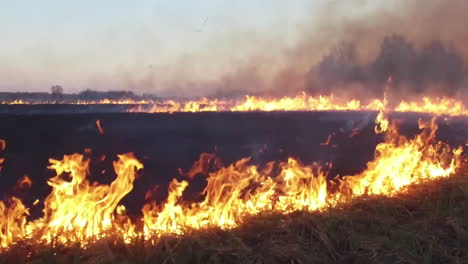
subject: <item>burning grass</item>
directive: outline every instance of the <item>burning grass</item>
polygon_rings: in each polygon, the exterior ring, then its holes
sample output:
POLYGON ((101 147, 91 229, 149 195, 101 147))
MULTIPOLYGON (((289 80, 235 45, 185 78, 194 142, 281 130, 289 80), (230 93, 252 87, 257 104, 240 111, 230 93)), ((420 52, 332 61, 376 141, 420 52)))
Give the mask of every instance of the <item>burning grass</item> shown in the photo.
POLYGON ((64 247, 57 243, 43 244, 39 245, 31 241, 22 241, 0 256, 0 263, 432 263, 465 263, 468 259, 468 210, 468 172, 448 178, 438 179, 416 185, 408 186, 406 190, 391 198, 384 196, 373 195, 360 197, 348 203, 320 212, 298 212, 287 214, 264 213, 245 218, 242 225, 229 231, 216 228, 190 231, 182 236, 164 235, 158 244, 150 244, 142 238, 134 238, 130 244, 111 236, 97 241, 87 248, 83 248, 79 245, 64 247))
MULTIPOLYGON (((270 98, 266 97, 245 95, 244 99, 214 98, 211 99, 204 97, 200 99, 186 100, 135 100, 129 99, 113 100, 109 99, 95 100, 81 100, 61 102, 59 101, 26 101, 21 99, 10 101, 1 101, 0 105, 21 105, 60 104, 83 105, 126 105, 133 106, 127 111, 132 112, 167 113, 184 112, 243 112, 260 111, 264 112, 277 111, 382 111, 385 107, 387 111, 402 112, 410 112, 429 113, 438 115, 459 116, 468 116, 468 110, 463 101, 454 98, 446 97, 424 97, 420 100, 413 100, 409 101, 403 100, 397 102, 391 107, 387 104, 386 99, 382 100, 377 98, 367 100, 349 99, 342 98, 332 95, 325 95, 313 96, 303 92, 292 96, 285 96, 278 98, 270 98)), ((391 82, 391 78, 389 78, 389 85, 391 82)))
MULTIPOLYGON (((377 145, 374 159, 367 164, 367 169, 358 174, 343 177, 329 181, 323 167, 315 165, 304 165, 292 158, 285 162, 270 162, 261 170, 247 159, 243 159, 209 174, 203 201, 192 203, 183 202, 182 195, 189 183, 189 179, 179 181, 174 178, 169 187, 167 200, 164 204, 148 203, 142 207, 143 217, 132 221, 119 201, 132 190, 137 171, 144 166, 131 154, 120 155, 114 163, 116 178, 110 185, 89 182, 86 178, 89 173, 89 161, 79 154, 66 155, 63 160, 49 160, 57 175, 47 181, 53 190, 44 201, 43 217, 33 221, 27 221, 28 210, 19 199, 13 197, 6 203, 0 202, 2 215, 0 244, 5 250, 5 258, 20 251, 27 259, 36 260, 52 252, 49 261, 69 262, 93 259, 94 263, 103 261, 118 262, 130 257, 135 259, 129 262, 184 262, 176 258, 186 258, 187 263, 193 263, 192 258, 201 262, 239 262, 258 261, 268 263, 279 261, 306 263, 316 260, 329 261, 361 261, 359 257, 381 261, 381 252, 392 261, 411 262, 413 257, 433 255, 434 245, 419 244, 407 237, 408 247, 418 247, 419 251, 411 251, 405 256, 394 256, 384 250, 395 250, 392 240, 400 243, 401 236, 394 234, 402 217, 389 222, 379 218, 392 219, 402 214, 379 201, 406 200, 408 195, 419 192, 412 189, 431 180, 447 178, 457 172, 467 172, 462 166, 462 147, 454 148, 435 139, 437 125, 434 118, 429 122, 419 121, 420 133, 411 139, 401 136, 395 122, 390 123, 382 111, 376 121, 375 132, 384 134, 384 142, 377 145), (354 227, 366 234, 349 233, 354 227), (363 245, 352 244, 354 239, 362 240, 363 245), (372 208, 372 202, 385 210, 372 208)), ((419 210, 426 207, 433 210, 434 202, 428 207, 424 205, 405 208, 406 220, 410 222, 415 215, 429 221, 419 210)), ((436 230, 428 223, 417 220, 418 225, 412 226, 426 232, 436 230)), ((436 193, 426 188, 430 197, 438 197, 436 193)), ((426 242, 433 238, 420 235, 426 242)), ((465 230, 462 224, 455 231, 465 230)), ((456 224, 465 222, 454 219, 456 224)))
POLYGON ((388 106, 386 100, 376 99, 369 100, 366 102, 356 99, 345 99, 336 97, 332 95, 314 96, 302 92, 294 96, 286 96, 279 98, 265 98, 246 95, 244 100, 212 99, 204 98, 197 100, 180 101, 172 100, 166 100, 149 104, 138 104, 129 111, 131 112, 170 113, 181 112, 222 112, 226 111, 235 112, 264 111, 268 112, 273 111, 380 111, 384 109, 390 110, 396 112, 411 112, 430 113, 439 115, 462 116, 468 115, 468 111, 462 101, 447 97, 435 98, 425 97, 418 101, 408 101, 402 100, 393 107, 388 106))

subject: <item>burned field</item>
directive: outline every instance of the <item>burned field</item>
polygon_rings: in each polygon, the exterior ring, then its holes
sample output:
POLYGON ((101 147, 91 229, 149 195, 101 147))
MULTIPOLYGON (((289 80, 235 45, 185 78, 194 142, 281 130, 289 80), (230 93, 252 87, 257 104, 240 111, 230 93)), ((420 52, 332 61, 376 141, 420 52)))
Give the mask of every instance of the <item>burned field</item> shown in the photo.
MULTIPOLYGON (((57 173, 47 168, 50 164, 49 158, 61 160, 65 154, 82 153, 85 160, 89 160, 89 181, 110 186, 116 177, 112 166, 118 154, 133 152, 144 168, 137 171, 131 188, 117 203, 126 207, 125 214, 136 223, 142 218, 142 209, 145 204, 157 204, 159 213, 163 212, 168 199, 168 189, 181 186, 173 183, 175 178, 179 184, 187 180, 188 184, 172 206, 182 203, 201 203, 207 194, 202 192, 207 185, 207 177, 249 156, 248 163, 257 166, 259 171, 266 169, 270 161, 287 163, 272 169, 281 172, 290 170, 288 158, 291 157, 305 165, 296 165, 302 168, 310 165, 313 179, 323 177, 331 181, 342 175, 358 175, 367 168, 368 162, 375 159, 376 146, 386 140, 386 136, 375 132, 377 113, 361 111, 295 112, 223 112, 156 114, 140 113, 118 113, 112 105, 104 111, 97 111, 84 108, 83 113, 72 113, 75 106, 64 106, 61 112, 44 110, 39 106, 29 106, 26 112, 17 111, 13 114, 6 110, 0 115, 1 129, 0 138, 6 141, 6 147, 1 154, 4 161, 1 172, 2 182, 0 192, 4 194, 4 201, 17 196, 29 210, 26 219, 31 220, 43 217, 43 202, 53 188, 45 183, 57 173), (316 167, 324 170, 323 175, 317 172, 316 167), (28 176, 31 182, 24 182, 24 176, 28 176)), ((324 208, 319 202, 316 207, 302 207, 295 205, 290 209, 278 210, 274 208, 252 211, 254 216, 260 214, 258 220, 249 216, 241 226, 210 223, 206 228, 215 228, 212 234, 204 228, 194 228, 202 231, 183 231, 176 229, 163 234, 189 234, 176 242, 169 236, 170 241, 165 243, 194 243, 200 245, 208 241, 207 237, 215 236, 214 241, 232 233, 240 238, 252 254, 252 238, 247 235, 249 227, 261 228, 256 221, 261 221, 277 231, 279 223, 285 221, 285 230, 294 230, 297 220, 302 225, 326 216, 315 215, 315 208, 324 208), (298 218, 296 211, 302 212, 304 219, 298 218), (186 242, 195 237, 201 241, 186 242), (219 227, 233 231, 220 231, 219 227)), ((435 139, 429 135, 423 136, 424 142, 443 141, 453 147, 462 146, 459 159, 461 163, 465 156, 468 137, 468 119, 464 117, 450 117, 442 116, 435 119, 438 129, 435 139)), ((410 139, 419 136, 421 131, 418 127, 418 119, 430 121, 433 116, 419 113, 392 113, 387 117, 398 126, 398 133, 410 139)), ((344 214, 346 210, 362 210, 351 204, 340 210, 345 205, 333 206, 331 214, 344 214)), ((165 251, 166 257, 174 258, 157 242, 145 235, 145 241, 151 241, 152 249, 165 251)), ((223 253, 207 244, 208 250, 215 250, 201 259, 213 261, 213 254, 223 259, 223 253)), ((357 196, 386 195, 386 191, 378 192, 363 191, 357 196)), ((457 167, 456 175, 466 174, 466 167, 462 164, 457 167)), ((171 230, 167 223, 156 227, 157 234, 161 227, 171 230)), ((371 206, 381 197, 374 197, 370 204, 365 206, 371 206)), ((237 167, 240 177, 247 171, 237 167)), ((326 202, 329 206, 335 202, 331 198, 326 202)), ((70 176, 64 175, 63 180, 71 181, 70 176)), ((297 254, 297 260, 307 261, 297 254)), ((337 189, 330 184, 326 189, 337 189)), ((270 237, 264 243, 277 239, 270 237)), ((295 241, 301 248, 307 246, 295 241)), ((333 217, 325 220, 333 223, 333 217)), ((288 251, 285 255, 298 253, 288 251)), ((274 247, 288 246, 279 244, 274 247)), ((68 261, 69 253, 64 256, 68 261)), ((369 190, 375 186, 366 186, 369 190)), ((302 169, 299 174, 308 170, 302 169)), ((300 194, 302 190, 294 190, 300 194)), ((368 217, 375 217, 370 213, 368 217)))

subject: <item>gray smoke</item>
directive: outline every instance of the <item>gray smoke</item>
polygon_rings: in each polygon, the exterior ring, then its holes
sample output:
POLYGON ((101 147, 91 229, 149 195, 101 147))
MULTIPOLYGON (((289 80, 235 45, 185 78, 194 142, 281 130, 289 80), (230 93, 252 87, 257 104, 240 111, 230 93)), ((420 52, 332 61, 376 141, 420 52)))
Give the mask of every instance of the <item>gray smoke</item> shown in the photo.
POLYGON ((311 91, 318 93, 331 93, 352 87, 360 87, 373 96, 382 96, 389 76, 393 80, 388 92, 402 96, 429 94, 436 93, 440 95, 451 96, 467 92, 466 80, 468 80, 468 73, 466 69, 462 53, 454 47, 445 45, 440 40, 434 40, 426 44, 419 50, 409 41, 400 35, 391 35, 384 38, 381 44, 380 50, 375 58, 366 63, 361 63, 357 55, 356 46, 353 42, 342 42, 330 51, 310 72, 309 86, 311 91))

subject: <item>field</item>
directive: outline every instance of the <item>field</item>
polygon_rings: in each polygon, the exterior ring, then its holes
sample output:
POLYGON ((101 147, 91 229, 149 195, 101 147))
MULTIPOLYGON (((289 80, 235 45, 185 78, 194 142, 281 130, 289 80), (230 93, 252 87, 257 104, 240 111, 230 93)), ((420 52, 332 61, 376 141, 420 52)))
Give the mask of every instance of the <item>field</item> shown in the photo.
MULTIPOLYGON (((215 153, 226 165, 245 157, 252 157, 253 163, 261 166, 272 160, 285 160, 291 155, 306 164, 317 162, 325 164, 333 163, 329 176, 348 175, 362 171, 373 157, 375 147, 383 137, 374 133, 375 112, 283 112, 151 114, 139 113, 120 113, 111 106, 91 109, 81 108, 81 113, 74 113, 75 106, 68 106, 59 111, 53 111, 44 106, 30 106, 24 109, 0 109, 0 138, 7 142, 1 157, 5 159, 1 172, 2 182, 0 193, 20 197, 31 210, 31 218, 40 217, 42 208, 31 204, 37 199, 43 199, 51 190, 45 181, 53 175, 47 168, 49 158, 61 159, 64 154, 87 152, 91 159, 92 182, 109 183, 115 176, 109 172, 117 154, 131 152, 144 164, 144 170, 140 172, 133 189, 122 201, 129 215, 136 216, 140 214, 147 190, 156 185, 155 201, 162 202, 167 196, 167 186, 172 178, 185 178, 178 170, 188 171, 201 153, 215 153), (32 187, 25 190, 14 188, 16 181, 26 174, 32 179, 32 187), (102 131, 97 126, 99 119, 102 131)), ((166 237, 154 247, 137 240, 126 246, 118 242, 101 241, 90 249, 63 249, 59 247, 35 248, 29 259, 41 263, 312 263, 395 263, 468 262, 466 224, 468 219, 464 209, 467 205, 468 183, 465 167, 458 176, 412 187, 410 192, 393 198, 377 197, 363 197, 350 204, 318 213, 297 212, 289 215, 263 214, 246 219, 244 224, 234 230, 224 231, 217 229, 191 232, 180 238, 166 237)), ((463 145, 468 141, 467 119, 460 117, 440 117, 437 138, 454 146, 463 145)), ((391 115, 393 120, 400 120, 400 130, 404 135, 413 136, 418 132, 417 121, 419 117, 431 119, 423 114, 400 113, 391 115)), ((198 200, 205 185, 205 175, 196 175, 183 198, 188 201, 198 200)), ((29 248, 24 244, 15 247, 0 258, 5 263, 12 263, 29 248)))

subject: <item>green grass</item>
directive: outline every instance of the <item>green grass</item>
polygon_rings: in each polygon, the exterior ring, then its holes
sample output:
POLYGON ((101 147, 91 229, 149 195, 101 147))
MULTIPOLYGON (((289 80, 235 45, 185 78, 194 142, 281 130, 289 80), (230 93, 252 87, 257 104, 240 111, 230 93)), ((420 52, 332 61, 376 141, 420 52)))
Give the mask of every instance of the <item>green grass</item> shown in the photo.
POLYGON ((57 245, 29 246, 29 242, 21 243, 0 256, 0 263, 187 263, 429 263, 468 263, 468 173, 448 178, 413 186, 406 192, 394 198, 378 197, 363 197, 347 204, 318 213, 299 212, 287 215, 273 214, 263 214, 247 218, 239 228, 226 231, 215 229, 199 231, 192 231, 181 237, 163 237, 157 245, 150 245, 142 239, 137 239, 129 245, 110 239, 99 241, 88 249, 81 249, 79 245, 72 247, 65 247, 57 245))

